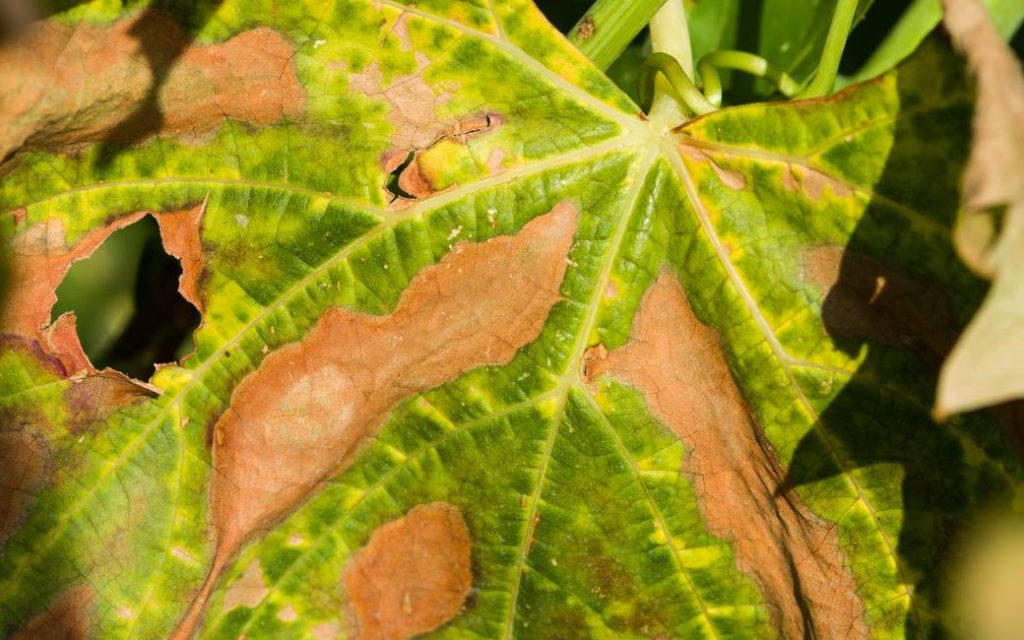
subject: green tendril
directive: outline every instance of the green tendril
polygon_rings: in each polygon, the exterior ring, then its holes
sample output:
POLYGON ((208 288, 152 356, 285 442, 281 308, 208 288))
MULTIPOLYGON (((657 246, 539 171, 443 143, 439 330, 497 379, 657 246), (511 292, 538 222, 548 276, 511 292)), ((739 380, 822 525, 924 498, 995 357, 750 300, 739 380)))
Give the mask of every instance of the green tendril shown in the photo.
POLYGON ((718 68, 726 68, 744 72, 771 81, 781 94, 788 98, 793 96, 801 89, 792 77, 769 64, 764 58, 750 53, 739 51, 725 50, 710 53, 702 57, 696 66, 703 85, 703 92, 709 102, 719 108, 722 103, 722 85, 718 68))
POLYGON ((655 78, 659 72, 663 75, 684 106, 697 115, 702 115, 712 112, 717 108, 700 91, 686 73, 678 61, 669 54, 659 52, 651 55, 644 63, 640 70, 639 85, 639 91, 641 102, 648 108, 653 100, 655 78))

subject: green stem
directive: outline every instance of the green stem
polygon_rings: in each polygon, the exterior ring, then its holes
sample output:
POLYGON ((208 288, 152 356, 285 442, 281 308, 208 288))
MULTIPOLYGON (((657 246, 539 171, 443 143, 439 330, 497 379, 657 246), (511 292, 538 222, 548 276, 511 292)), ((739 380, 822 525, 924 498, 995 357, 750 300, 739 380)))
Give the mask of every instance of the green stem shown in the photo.
POLYGON ((616 60, 634 38, 651 20, 666 0, 597 0, 571 31, 568 36, 570 41, 599 68, 606 69, 616 60))
POLYGON ((667 0, 659 11, 655 14, 650 23, 651 42, 653 51, 667 53, 678 61, 687 75, 692 77, 693 71, 693 62, 688 22, 685 7, 683 0, 667 0))
POLYGON ((819 65, 811 82, 805 90, 801 93, 799 97, 808 98, 824 96, 831 92, 838 72, 840 60, 850 31, 852 27, 858 5, 858 0, 838 0, 819 65))
POLYGON ((700 59, 697 66, 703 86, 703 93, 713 105, 720 108, 722 101, 722 86, 718 68, 727 68, 745 72, 772 82, 783 96, 791 97, 799 91, 799 86, 792 77, 771 65, 762 57, 742 51, 723 50, 707 54, 700 59))
MULTIPOLYGON (((650 43, 653 51, 667 54, 677 60, 687 75, 692 75, 693 71, 692 54, 686 10, 682 0, 667 0, 650 22, 650 43)), ((653 88, 654 99, 648 111, 649 118, 654 127, 672 128, 686 119, 687 115, 667 81, 653 73, 654 84, 645 83, 648 88, 653 88)))
POLYGON ((917 47, 942 20, 943 10, 941 0, 914 0, 866 62, 849 80, 850 84, 873 78, 890 69, 913 52, 917 47))
POLYGON ((714 111, 716 107, 699 90, 686 73, 678 61, 669 54, 659 52, 651 55, 645 62, 640 71, 640 84, 639 89, 641 102, 645 104, 651 104, 654 92, 655 79, 658 73, 664 75, 672 89, 691 112, 701 115, 714 111))

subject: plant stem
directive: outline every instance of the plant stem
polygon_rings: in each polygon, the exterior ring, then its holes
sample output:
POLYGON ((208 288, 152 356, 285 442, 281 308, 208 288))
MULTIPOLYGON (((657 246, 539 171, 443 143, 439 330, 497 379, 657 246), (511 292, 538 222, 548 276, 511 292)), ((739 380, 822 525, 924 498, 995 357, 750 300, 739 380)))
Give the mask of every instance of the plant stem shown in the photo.
MULTIPOLYGON (((651 43, 653 51, 667 54, 677 62, 686 76, 692 76, 693 70, 692 52, 685 8, 682 0, 667 0, 650 22, 651 43)), ((667 127, 675 126, 687 118, 667 81, 661 78, 655 72, 653 87, 654 100, 648 112, 651 121, 667 127)), ((652 87, 648 82, 641 82, 641 86, 652 87)))
POLYGON ((653 51, 667 53, 678 61, 685 73, 692 78, 693 72, 693 61, 686 12, 683 0, 667 0, 650 21, 651 42, 653 51))
POLYGON ((849 83, 855 83, 872 78, 890 69, 913 52, 924 39, 942 21, 943 11, 941 0, 914 0, 864 65, 849 79, 849 83))
POLYGON ((852 27, 858 5, 858 0, 838 0, 826 40, 820 63, 810 84, 799 96, 805 98, 818 97, 826 95, 832 90, 838 72, 840 60, 850 31, 852 27))
POLYGON ((666 0, 597 0, 569 33, 569 40, 599 68, 606 69, 616 60, 634 38, 648 24, 666 0))
POLYGON ((702 57, 697 66, 703 86, 703 93, 713 105, 720 108, 722 100, 722 86, 718 68, 727 68, 742 71, 771 81, 785 97, 791 97, 799 91, 799 86, 792 77, 769 64, 764 58, 747 52, 726 50, 711 53, 702 57))
POLYGON ((640 97, 642 102, 646 103, 650 101, 654 90, 654 80, 658 73, 664 75, 671 87, 687 107, 694 113, 701 115, 714 111, 716 108, 700 91, 685 72, 679 62, 673 57, 665 53, 660 52, 652 54, 645 62, 640 72, 640 97))

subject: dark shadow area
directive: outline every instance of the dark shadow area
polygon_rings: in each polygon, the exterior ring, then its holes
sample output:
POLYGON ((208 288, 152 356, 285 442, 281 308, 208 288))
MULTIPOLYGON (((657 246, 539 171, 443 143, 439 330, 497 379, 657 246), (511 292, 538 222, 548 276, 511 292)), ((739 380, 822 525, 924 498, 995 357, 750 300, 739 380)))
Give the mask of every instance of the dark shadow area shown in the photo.
POLYGON ((858 71, 887 36, 911 4, 913 0, 887 0, 883 2, 873 2, 862 21, 855 26, 847 40, 840 66, 840 73, 849 75, 858 71))
POLYGON ((144 98, 128 116, 108 132, 101 144, 96 163, 99 168, 108 167, 120 151, 142 141, 161 130, 164 123, 164 115, 160 103, 160 93, 175 64, 192 43, 196 34, 204 25, 220 4, 220 0, 161 0, 146 9, 136 20, 129 32, 139 43, 139 47, 149 66, 153 76, 144 98))
MULTIPOLYGON (((741 0, 738 14, 736 40, 742 50, 756 53, 760 50, 761 42, 761 27, 763 16, 763 0, 741 0)), ((747 73, 734 73, 729 75, 729 82, 725 84, 724 104, 742 104, 753 101, 763 99, 760 92, 764 91, 768 84, 747 73)))
POLYGON ((41 12, 35 0, 0 0, 0 47, 18 37, 30 23, 38 18, 41 12))
MULTIPOLYGON (((964 78, 954 80, 936 71, 934 77, 911 77, 929 67, 917 66, 899 77, 900 103, 916 113, 897 120, 895 140, 882 175, 874 190, 878 194, 857 226, 838 264, 838 280, 827 295, 822 309, 825 328, 843 351, 855 356, 866 346, 867 356, 848 385, 819 417, 819 424, 799 442, 784 486, 796 488, 855 469, 875 474, 874 491, 889 479, 902 495, 902 525, 895 545, 902 577, 911 584, 914 596, 906 627, 907 638, 944 637, 943 632, 925 632, 934 611, 942 609, 951 563, 963 531, 982 513, 1012 500, 1014 489, 1004 475, 973 466, 956 430, 969 436, 982 451, 1013 460, 1013 446, 991 411, 957 418, 959 425, 937 424, 929 418, 939 365, 985 292, 985 284, 970 276, 957 258, 950 243, 914 232, 887 201, 916 203, 918 212, 941 225, 952 226, 960 197, 957 189, 968 151, 971 107, 964 104, 924 110, 918 102, 922 86, 963 86, 964 78), (924 273, 923 256, 938 255, 962 271, 939 282, 924 273), (867 469, 881 464, 897 465, 899 470, 867 469), (838 450, 844 461, 838 463, 832 453, 838 450)), ((1013 421, 1015 411, 1003 409, 1004 419, 1013 421)), ((944 56, 947 70, 956 65, 944 56)))
POLYGON ((561 32, 567 33, 588 10, 593 4, 592 0, 536 0, 536 4, 548 20, 561 32))
POLYGON ((58 301, 52 312, 52 320, 69 310, 76 313, 78 334, 84 350, 96 368, 110 367, 141 380, 149 380, 155 369, 154 364, 176 361, 192 350, 192 334, 200 323, 200 313, 178 293, 178 279, 182 272, 179 262, 164 251, 157 223, 151 216, 145 218, 113 234, 89 258, 74 264, 57 290, 58 301))

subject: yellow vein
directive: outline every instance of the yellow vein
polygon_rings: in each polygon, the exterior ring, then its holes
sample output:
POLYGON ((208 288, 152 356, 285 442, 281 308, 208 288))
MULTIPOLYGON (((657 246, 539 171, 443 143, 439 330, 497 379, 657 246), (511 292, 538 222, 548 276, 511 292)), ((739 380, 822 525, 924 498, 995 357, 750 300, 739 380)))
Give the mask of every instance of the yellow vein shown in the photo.
MULTIPOLYGON (((559 390, 555 389, 464 423, 455 425, 440 436, 425 443, 413 452, 407 453, 404 461, 385 472, 372 484, 363 490, 359 497, 339 519, 330 521, 331 526, 323 527, 319 533, 310 540, 310 545, 291 560, 287 568, 267 584, 268 595, 275 592, 295 570, 302 566, 308 557, 326 540, 327 534, 351 521, 356 513, 357 508, 401 471, 409 468, 409 463, 417 461, 420 457, 430 451, 435 451, 448 440, 459 434, 467 432, 477 427, 514 414, 541 403, 546 400, 556 396, 559 390)), ((272 598, 265 598, 253 610, 250 617, 237 633, 242 635, 258 617, 257 612, 266 604, 272 604, 272 598)), ((219 617, 206 623, 212 627, 219 617)), ((315 498, 310 497, 302 506, 315 498)), ((296 511, 303 507, 299 506, 296 511)))
POLYGON ((643 157, 637 161, 637 167, 631 173, 634 181, 624 200, 624 208, 608 246, 606 257, 587 308, 559 386, 562 394, 550 434, 547 440, 539 468, 537 482, 529 502, 529 510, 514 572, 505 627, 505 638, 510 639, 513 633, 518 596, 530 546, 534 533, 539 504, 554 445, 561 425, 572 384, 579 377, 579 365, 588 345, 590 335, 598 317, 601 298, 613 269, 635 208, 640 198, 647 175, 657 156, 658 149, 656 145, 648 145, 643 157))
POLYGON ((712 622, 708 607, 681 558, 673 536, 664 515, 651 494, 640 470, 615 427, 601 409, 592 395, 588 393, 583 393, 591 406, 597 413, 613 439, 622 456, 628 463, 635 480, 640 487, 648 506, 657 526, 666 536, 666 543, 678 568, 701 611, 701 615, 715 638, 720 637, 712 622))

